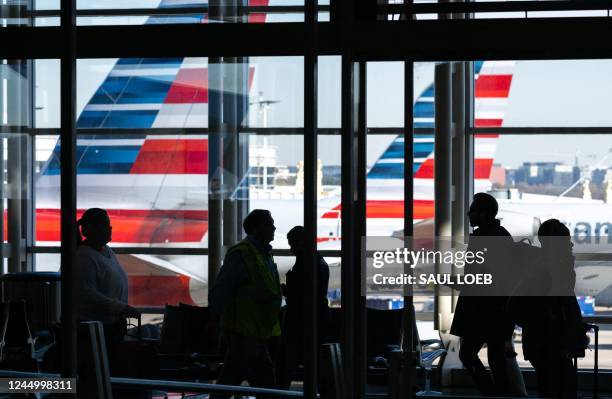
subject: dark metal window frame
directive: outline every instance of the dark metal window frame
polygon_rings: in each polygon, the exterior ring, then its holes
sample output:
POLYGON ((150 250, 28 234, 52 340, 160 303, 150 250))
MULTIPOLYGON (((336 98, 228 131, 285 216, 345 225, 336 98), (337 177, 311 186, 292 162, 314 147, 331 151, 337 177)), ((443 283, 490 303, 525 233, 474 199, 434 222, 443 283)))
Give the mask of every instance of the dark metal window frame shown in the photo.
MULTIPOLYGON (((82 8, 76 10, 76 17, 96 17, 145 16, 167 16, 172 15, 179 16, 183 15, 202 14, 202 15, 213 14, 221 8, 207 5, 202 6, 188 7, 146 8, 104 8, 88 9, 82 8)), ((24 18, 51 17, 60 17, 61 10, 57 9, 42 9, 28 10, 27 5, 15 6, 2 5, 0 8, 0 19, 4 15, 12 15, 9 13, 16 13, 24 18)), ((261 13, 272 14, 282 13, 299 14, 305 15, 305 6, 282 5, 276 6, 272 5, 270 6, 251 6, 243 7, 237 12, 240 16, 244 15, 261 13)), ((318 5, 316 9, 319 12, 330 12, 330 5, 318 5)))
MULTIPOLYGON (((447 3, 416 3, 407 1, 403 4, 379 4, 375 9, 379 16, 402 16, 401 20, 411 19, 415 16, 421 14, 462 14, 523 12, 526 18, 530 12, 565 11, 583 11, 600 10, 609 12, 612 7, 612 0, 569 0, 532 1, 524 1, 507 2, 499 1, 469 2, 447 3)), ((172 15, 211 14, 216 15, 217 7, 206 5, 190 7, 144 8, 115 8, 75 9, 76 17, 103 17, 138 16, 165 16, 172 15)), ((268 14, 285 13, 305 15, 306 9, 305 5, 281 5, 277 6, 251 6, 241 7, 237 13, 239 17, 253 13, 264 13, 268 14)), ((29 10, 27 6, 3 5, 0 9, 0 15, 18 15, 24 18, 51 17, 60 17, 62 11, 58 9, 41 9, 29 10)), ((316 12, 330 12, 332 7, 328 5, 316 5, 316 12)), ((394 19, 387 19, 389 23, 394 19)))
MULTIPOLYGON (((468 129, 470 135, 481 134, 519 135, 530 134, 572 134, 587 134, 612 134, 612 126, 593 127, 589 126, 563 127, 553 127, 547 126, 533 127, 497 127, 493 128, 475 127, 468 129)), ((89 129, 77 128, 77 136, 92 135, 135 135, 139 134, 152 135, 196 135, 209 134, 209 128, 175 128, 127 129, 89 129)), ((243 127, 239 134, 252 135, 294 135, 301 136, 305 133, 303 128, 295 127, 279 127, 257 128, 243 127)), ((370 127, 366 130, 368 135, 387 135, 392 134, 399 135, 404 134, 404 127, 370 127)), ((20 128, 19 133, 26 133, 32 136, 44 136, 55 135, 59 136, 60 128, 20 128)), ((341 128, 317 128, 317 133, 322 136, 331 135, 341 135, 341 128)), ((413 128, 415 135, 429 135, 434 133, 434 128, 413 128)), ((11 132, 11 126, 7 126, 6 132, 11 132)))

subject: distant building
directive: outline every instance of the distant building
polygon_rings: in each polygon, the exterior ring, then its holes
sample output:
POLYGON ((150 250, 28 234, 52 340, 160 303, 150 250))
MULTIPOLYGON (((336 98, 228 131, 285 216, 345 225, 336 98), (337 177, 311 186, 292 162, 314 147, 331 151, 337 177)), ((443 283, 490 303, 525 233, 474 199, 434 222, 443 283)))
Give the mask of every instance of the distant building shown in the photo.
POLYGON ((506 169, 501 166, 498 164, 494 164, 492 167, 490 176, 490 180, 494 187, 506 187, 507 182, 506 177, 506 169))
POLYGON ((508 187, 512 187, 517 185, 516 177, 517 169, 512 168, 509 168, 505 169, 505 177, 508 187))
POLYGON ((564 164, 557 162, 524 162, 514 173, 514 184, 541 185, 564 186, 569 186, 580 178, 580 171, 578 167, 564 164))
POLYGON ((608 171, 608 169, 596 169, 592 171, 591 178, 591 182, 595 184, 596 185, 603 185, 607 175, 608 171))
POLYGON ((573 167, 570 165, 559 164, 554 166, 553 180, 552 184, 556 186, 570 186, 574 181, 574 174, 573 167))

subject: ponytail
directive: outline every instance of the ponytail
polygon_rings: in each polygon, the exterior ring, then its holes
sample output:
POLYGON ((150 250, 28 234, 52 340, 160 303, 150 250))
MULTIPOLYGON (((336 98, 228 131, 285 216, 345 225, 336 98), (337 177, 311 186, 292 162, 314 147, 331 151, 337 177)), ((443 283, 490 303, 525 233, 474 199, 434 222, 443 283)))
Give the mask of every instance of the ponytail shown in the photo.
POLYGON ((77 247, 81 246, 82 245, 84 240, 81 234, 80 227, 83 223, 82 224, 82 219, 79 219, 76 224, 76 231, 77 247))

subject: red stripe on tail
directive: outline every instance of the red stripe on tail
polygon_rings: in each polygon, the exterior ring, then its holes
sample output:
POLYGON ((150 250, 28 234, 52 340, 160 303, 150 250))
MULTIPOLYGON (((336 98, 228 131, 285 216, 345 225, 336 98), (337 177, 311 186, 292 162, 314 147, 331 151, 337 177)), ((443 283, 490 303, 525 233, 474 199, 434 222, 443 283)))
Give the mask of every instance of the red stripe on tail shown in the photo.
POLYGON ((129 174, 208 174, 208 139, 146 139, 129 174))
MULTIPOLYGON (((113 210, 108 210, 113 229, 112 236, 112 242, 119 243, 130 243, 141 244, 164 243, 200 242, 207 232, 208 218, 208 212, 196 210, 191 211, 121 210, 113 210)), ((36 241, 60 241, 60 209, 36 209, 36 241)), ((81 216, 84 210, 79 210, 77 216, 81 216)))
POLYGON ((512 79, 512 75, 479 75, 475 83, 475 94, 476 98, 507 98, 509 94, 512 79))

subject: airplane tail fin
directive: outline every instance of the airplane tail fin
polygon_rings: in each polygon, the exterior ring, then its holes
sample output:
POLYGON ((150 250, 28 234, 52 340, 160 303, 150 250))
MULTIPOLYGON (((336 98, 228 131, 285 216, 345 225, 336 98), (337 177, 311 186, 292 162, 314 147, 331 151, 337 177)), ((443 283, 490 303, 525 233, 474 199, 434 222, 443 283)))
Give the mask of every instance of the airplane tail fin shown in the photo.
MULTIPOLYGON (((501 127, 505 118, 513 75, 516 61, 487 61, 476 63, 475 68, 476 73, 475 86, 475 104, 474 127, 490 128, 501 127)), ((474 168, 475 190, 481 191, 491 188, 490 180, 497 143, 499 138, 499 134, 476 134, 474 146, 475 155, 474 168)))
MULTIPOLYGON (((515 63, 515 61, 488 61, 475 63, 475 116, 474 123, 475 127, 501 127, 505 116, 515 63)), ((397 136, 389 145, 372 167, 368 174, 368 179, 403 179, 403 162, 404 138, 397 136)), ((415 178, 426 179, 433 179, 433 170, 434 134, 418 134, 414 140, 414 168, 415 178)), ((475 161, 474 170, 476 179, 489 179, 493 162, 498 134, 493 134, 475 135, 475 161)), ((434 129, 434 106, 435 93, 433 83, 423 91, 414 104, 414 116, 415 128, 425 128, 434 129)))

